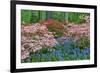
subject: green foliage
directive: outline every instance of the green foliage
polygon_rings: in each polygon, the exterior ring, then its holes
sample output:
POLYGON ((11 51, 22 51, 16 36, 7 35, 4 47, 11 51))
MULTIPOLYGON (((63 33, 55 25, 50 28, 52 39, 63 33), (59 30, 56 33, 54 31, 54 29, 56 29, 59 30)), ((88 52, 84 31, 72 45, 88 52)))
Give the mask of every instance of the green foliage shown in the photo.
POLYGON ((32 11, 32 15, 31 18, 30 23, 36 23, 40 20, 39 11, 32 11))
POLYGON ((35 23, 39 22, 40 18, 40 14, 39 16, 40 12, 41 11, 28 10, 22 10, 21 13, 21 23, 24 24, 22 23, 26 24, 31 23, 35 23))
POLYGON ((65 48, 61 45, 57 45, 53 47, 53 48, 57 50, 63 48, 65 48))
POLYGON ((76 24, 85 22, 85 20, 80 18, 88 15, 90 14, 86 13, 82 13, 70 12, 66 13, 68 12, 64 13, 66 12, 52 11, 42 11, 28 10, 21 10, 21 23, 26 23, 24 24, 31 23, 36 23, 40 21, 52 18, 53 19, 58 21, 63 22, 66 20, 70 21, 71 22, 76 23, 76 24))
POLYGON ((63 35, 63 31, 55 28, 55 27, 51 25, 52 26, 48 26, 48 30, 51 32, 55 32, 54 36, 57 37, 61 37, 63 35))
POLYGON ((21 23, 28 24, 26 23, 30 23, 32 14, 32 11, 30 10, 21 10, 21 23))
POLYGON ((38 59, 35 55, 33 58, 32 56, 32 62, 34 62, 38 61, 38 59))
POLYGON ((63 22, 65 20, 64 15, 65 15, 64 12, 52 12, 52 18, 58 21, 63 22))
POLYGON ((44 54, 48 52, 49 52, 48 49, 49 47, 44 46, 40 51, 39 49, 39 53, 43 53, 44 54))
POLYGON ((78 48, 82 49, 90 47, 90 42, 89 38, 85 37, 81 37, 77 42, 73 44, 73 48, 78 48))
POLYGON ((46 12, 44 11, 40 11, 40 21, 45 20, 46 20, 46 12))
POLYGON ((68 15, 68 19, 69 21, 77 24, 85 22, 85 20, 80 18, 88 15, 90 14, 86 13, 79 13, 73 12, 69 12, 68 15))

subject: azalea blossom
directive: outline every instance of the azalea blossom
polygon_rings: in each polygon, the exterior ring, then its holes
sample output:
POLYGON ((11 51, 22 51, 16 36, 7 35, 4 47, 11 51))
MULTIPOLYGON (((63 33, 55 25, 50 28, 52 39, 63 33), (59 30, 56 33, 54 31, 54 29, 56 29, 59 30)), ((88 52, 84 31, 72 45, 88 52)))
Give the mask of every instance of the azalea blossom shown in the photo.
POLYGON ((28 57, 29 57, 29 52, 35 52, 43 48, 43 46, 47 46, 51 47, 55 46, 58 42, 56 41, 52 32, 49 32, 46 26, 47 25, 35 24, 31 24, 33 25, 23 26, 22 29, 22 37, 21 41, 22 43, 22 47, 24 47, 24 52, 23 50, 21 51, 22 55, 22 59, 24 59, 28 57))
POLYGON ((69 35, 74 34, 75 34, 75 35, 80 37, 81 36, 88 36, 89 38, 90 32, 90 26, 86 24, 83 24, 79 25, 70 25, 70 27, 66 30, 68 30, 68 34, 71 34, 69 35))
POLYGON ((27 59, 25 58, 29 57, 29 52, 28 51, 23 48, 25 47, 22 47, 21 50, 21 59, 27 59))

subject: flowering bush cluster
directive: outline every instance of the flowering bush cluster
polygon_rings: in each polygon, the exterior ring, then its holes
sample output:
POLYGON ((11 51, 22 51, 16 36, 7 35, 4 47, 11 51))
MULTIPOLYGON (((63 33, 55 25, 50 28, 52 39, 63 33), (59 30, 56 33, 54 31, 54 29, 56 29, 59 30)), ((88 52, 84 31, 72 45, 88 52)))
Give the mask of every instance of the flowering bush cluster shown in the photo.
POLYGON ((52 47, 57 44, 57 41, 55 40, 53 35, 51 31, 50 33, 45 25, 37 24, 33 24, 29 26, 22 26, 22 38, 21 42, 22 44, 22 48, 23 48, 21 52, 23 54, 21 55, 22 57, 20 58, 24 59, 28 57, 29 55, 30 54, 26 52, 34 52, 38 50, 42 49, 43 46, 47 46, 52 47))
POLYGON ((24 60, 30 57, 31 56, 32 56, 31 59, 32 61, 31 62, 46 61, 53 60, 51 61, 55 60, 53 61, 60 60, 71 60, 82 59, 80 58, 84 59, 88 59, 89 58, 90 44, 89 38, 90 34, 90 25, 88 24, 68 24, 64 25, 64 24, 58 21, 50 19, 47 20, 39 23, 38 23, 27 25, 22 25, 21 28, 21 35, 22 33, 21 40, 21 59, 24 60), (42 57, 43 55, 43 59, 42 57), (44 58, 45 56, 45 60, 44 58), (34 54, 31 54, 32 53, 34 54))
POLYGON ((52 34, 56 36, 54 37, 59 37, 63 36, 64 32, 68 29, 65 29, 64 25, 65 23, 64 22, 60 22, 56 20, 51 19, 47 19, 49 20, 41 21, 40 24, 46 25, 48 29, 50 32, 55 32, 52 34))
POLYGON ((80 37, 85 37, 89 38, 90 36, 90 28, 89 24, 80 24, 82 25, 79 24, 75 25, 72 24, 68 25, 67 31, 68 31, 67 35, 69 35, 69 36, 74 38, 77 39, 82 38, 80 37))

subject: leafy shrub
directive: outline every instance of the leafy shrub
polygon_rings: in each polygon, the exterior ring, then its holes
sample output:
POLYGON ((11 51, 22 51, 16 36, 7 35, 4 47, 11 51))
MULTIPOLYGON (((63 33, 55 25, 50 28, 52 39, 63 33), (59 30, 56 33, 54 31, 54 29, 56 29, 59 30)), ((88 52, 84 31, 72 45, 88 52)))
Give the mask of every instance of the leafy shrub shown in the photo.
POLYGON ((87 13, 81 13, 69 12, 68 14, 68 18, 69 22, 72 22, 77 24, 81 23, 86 22, 85 19, 81 19, 81 17, 84 17, 88 15, 89 17, 89 14, 87 13))
POLYGON ((85 37, 81 37, 74 45, 73 43, 74 48, 81 48, 79 49, 89 48, 90 46, 90 42, 89 38, 85 37))
POLYGON ((65 16, 64 12, 52 12, 52 19, 62 22, 64 21, 64 14, 65 16))
POLYGON ((59 37, 62 36, 65 30, 63 24, 64 26, 64 24, 58 21, 51 19, 47 19, 49 20, 41 21, 40 24, 46 25, 49 31, 51 32, 55 32, 54 36, 55 34, 55 37, 59 37))
POLYGON ((35 23, 39 22, 40 18, 39 17, 39 11, 32 11, 31 20, 30 18, 30 23, 35 23))

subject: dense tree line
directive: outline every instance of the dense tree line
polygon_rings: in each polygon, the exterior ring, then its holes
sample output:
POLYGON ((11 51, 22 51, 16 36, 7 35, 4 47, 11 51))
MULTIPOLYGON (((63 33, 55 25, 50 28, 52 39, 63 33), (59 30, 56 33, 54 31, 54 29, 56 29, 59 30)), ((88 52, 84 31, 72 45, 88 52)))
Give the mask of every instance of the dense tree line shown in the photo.
POLYGON ((78 13, 74 12, 66 12, 52 11, 43 11, 29 10, 22 10, 21 13, 21 23, 26 23, 24 24, 29 23, 35 23, 45 20, 49 19, 53 19, 58 21, 63 22, 67 20, 71 22, 77 23, 81 23, 85 21, 82 19, 81 18, 90 14, 86 13, 80 13, 76 12, 78 13))

